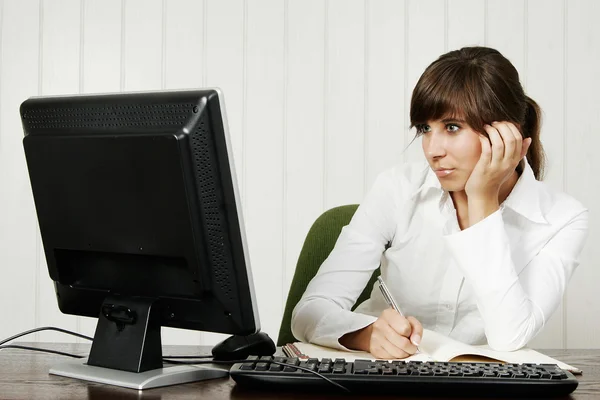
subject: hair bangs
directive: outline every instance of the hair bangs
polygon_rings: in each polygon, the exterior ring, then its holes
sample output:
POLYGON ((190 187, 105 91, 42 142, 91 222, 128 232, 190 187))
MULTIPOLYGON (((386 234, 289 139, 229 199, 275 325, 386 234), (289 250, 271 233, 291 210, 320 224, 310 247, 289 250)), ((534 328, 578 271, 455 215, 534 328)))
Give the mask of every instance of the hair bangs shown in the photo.
POLYGON ((450 65, 443 68, 431 68, 428 73, 423 75, 415 87, 411 101, 410 117, 411 121, 411 127, 431 121, 444 119, 463 120, 477 131, 483 131, 483 126, 490 113, 490 104, 486 99, 490 91, 482 86, 482 80, 477 75, 477 69, 464 63, 450 65))

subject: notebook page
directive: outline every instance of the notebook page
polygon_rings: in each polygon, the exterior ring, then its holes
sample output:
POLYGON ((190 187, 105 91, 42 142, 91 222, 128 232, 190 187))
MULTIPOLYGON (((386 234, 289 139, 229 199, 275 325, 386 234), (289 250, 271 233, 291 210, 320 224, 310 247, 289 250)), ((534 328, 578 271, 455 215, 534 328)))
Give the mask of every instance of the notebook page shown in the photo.
MULTIPOLYGON (((493 350, 487 345, 474 346, 462 343, 446 336, 433 331, 425 330, 421 347, 426 352, 436 361, 451 361, 455 358, 460 356, 461 361, 468 361, 468 356, 472 355, 486 357, 495 360, 510 363, 518 363, 557 364, 560 368, 568 370, 574 373, 582 373, 579 369, 534 350, 526 348, 517 351, 509 352, 502 352, 493 350)), ((486 361, 484 360, 472 360, 475 361, 486 361)))
MULTIPOLYGON (((480 356, 503 362, 512 363, 520 363, 557 364, 560 368, 565 369, 577 374, 582 373, 579 369, 531 349, 526 348, 512 352, 501 352, 493 350, 487 345, 474 346, 463 343, 431 330, 425 329, 419 348, 420 352, 402 360, 409 361, 452 361, 457 357, 461 357, 460 361, 487 361, 478 359, 469 360, 469 356, 480 356)), ((360 351, 346 351, 305 343, 298 342, 294 343, 299 350, 310 357, 319 358, 344 358, 348 361, 353 361, 357 359, 376 359, 371 353, 360 351)))
MULTIPOLYGON (((369 359, 374 360, 376 359, 371 353, 362 351, 345 351, 307 343, 297 342, 294 344, 301 352, 310 357, 321 359, 324 358, 329 358, 333 360, 337 358, 343 358, 349 362, 355 361, 357 359, 369 359)), ((426 354, 419 353, 402 360, 407 361, 432 361, 431 357, 426 354)))

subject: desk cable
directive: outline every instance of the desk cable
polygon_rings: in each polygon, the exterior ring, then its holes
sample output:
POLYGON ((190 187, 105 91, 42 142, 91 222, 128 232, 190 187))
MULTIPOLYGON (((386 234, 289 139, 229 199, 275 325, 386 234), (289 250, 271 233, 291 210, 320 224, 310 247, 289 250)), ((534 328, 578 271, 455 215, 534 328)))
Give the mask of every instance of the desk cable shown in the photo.
MULTIPOLYGON (((25 331, 0 341, 0 350, 9 348, 43 352, 81 359, 86 357, 85 356, 48 349, 19 345, 5 344, 18 338, 34 333, 47 330, 52 330, 71 335, 91 341, 93 341, 93 338, 74 332, 60 328, 54 327, 41 327, 25 331)), ((187 361, 175 361, 178 359, 201 359, 212 358, 212 355, 202 355, 198 356, 163 356, 163 362, 174 364, 220 364, 255 363, 257 360, 229 360, 225 361, 213 360, 187 361)), ((341 389, 346 393, 350 393, 350 390, 338 383, 311 369, 304 367, 283 362, 271 360, 261 360, 261 362, 280 365, 287 367, 291 367, 314 374, 335 386, 341 389)))

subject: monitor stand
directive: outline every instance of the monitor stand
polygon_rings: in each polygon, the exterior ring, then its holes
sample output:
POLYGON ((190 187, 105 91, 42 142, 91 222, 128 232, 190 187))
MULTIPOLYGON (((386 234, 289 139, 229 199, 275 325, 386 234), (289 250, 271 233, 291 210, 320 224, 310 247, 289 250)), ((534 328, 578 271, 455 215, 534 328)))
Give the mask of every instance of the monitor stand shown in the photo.
POLYGON ((229 373, 229 365, 224 368, 211 364, 163 366, 160 324, 154 305, 156 299, 150 298, 109 295, 103 302, 90 353, 87 359, 62 363, 50 369, 50 374, 136 389, 145 389, 202 380, 227 377, 229 373))
POLYGON ((88 365, 86 359, 58 364, 50 369, 50 374, 123 387, 141 390, 158 387, 226 377, 229 375, 229 366, 222 367, 211 364, 166 366, 162 368, 136 373, 88 365))

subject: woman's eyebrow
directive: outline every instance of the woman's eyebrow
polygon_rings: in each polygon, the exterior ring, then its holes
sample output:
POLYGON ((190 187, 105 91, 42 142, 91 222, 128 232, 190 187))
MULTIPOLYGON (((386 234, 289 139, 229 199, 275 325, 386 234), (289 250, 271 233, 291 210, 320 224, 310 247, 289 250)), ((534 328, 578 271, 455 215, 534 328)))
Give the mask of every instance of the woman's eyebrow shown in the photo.
POLYGON ((466 123, 466 121, 460 119, 450 118, 446 118, 441 120, 442 123, 456 122, 461 123, 466 123))

